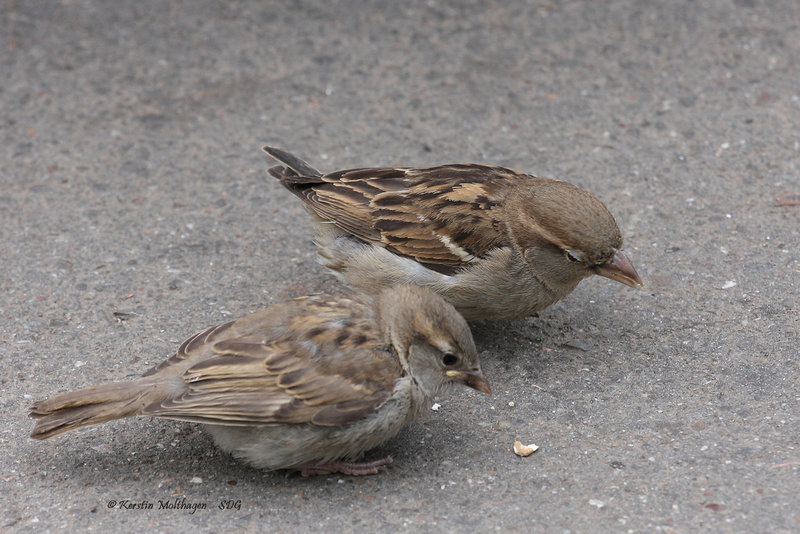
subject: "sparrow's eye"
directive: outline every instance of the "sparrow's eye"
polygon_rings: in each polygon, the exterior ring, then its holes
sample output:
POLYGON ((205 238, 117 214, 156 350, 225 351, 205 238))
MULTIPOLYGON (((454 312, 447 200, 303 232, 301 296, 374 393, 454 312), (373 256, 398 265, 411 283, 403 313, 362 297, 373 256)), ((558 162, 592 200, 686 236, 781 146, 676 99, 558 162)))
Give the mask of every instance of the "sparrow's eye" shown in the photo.
POLYGON ((565 255, 568 260, 572 262, 579 263, 583 261, 582 257, 581 256, 578 252, 571 250, 566 250, 565 255))
POLYGON ((442 363, 446 366, 451 366, 457 363, 458 361, 458 357, 451 353, 445 353, 442 359, 442 363))

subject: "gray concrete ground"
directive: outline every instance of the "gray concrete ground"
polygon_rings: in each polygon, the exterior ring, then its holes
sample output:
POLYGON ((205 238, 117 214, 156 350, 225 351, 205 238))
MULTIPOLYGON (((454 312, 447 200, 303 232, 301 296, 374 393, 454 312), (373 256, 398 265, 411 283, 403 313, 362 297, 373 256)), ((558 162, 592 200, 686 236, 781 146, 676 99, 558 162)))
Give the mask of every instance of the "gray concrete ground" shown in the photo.
POLYGON ((272 531, 796 532, 800 530, 800 409, 798 339, 800 268, 800 6, 795 0, 450 2, 132 2, 4 0, 0 8, 2 165, 0 198, 2 435, 0 531, 219 531, 244 528, 272 531), (309 226, 300 204, 264 171, 270 164, 259 148, 268 142, 292 150, 323 170, 360 166, 486 162, 571 181, 599 195, 616 215, 646 290, 637 292, 601 278, 586 281, 567 299, 533 319, 474 325, 474 334, 495 393, 492 397, 461 390, 378 452, 394 454, 395 464, 378 477, 301 477, 253 470, 218 451, 197 425, 139 419, 110 423, 40 443, 30 439, 29 403, 59 391, 142 373, 196 330, 293 295, 341 289, 315 261, 309 226), (542 447, 527 459, 510 452, 516 439, 542 447), (159 507, 176 501, 202 507, 193 513, 159 507), (154 509, 124 509, 124 504, 151 503, 154 509))

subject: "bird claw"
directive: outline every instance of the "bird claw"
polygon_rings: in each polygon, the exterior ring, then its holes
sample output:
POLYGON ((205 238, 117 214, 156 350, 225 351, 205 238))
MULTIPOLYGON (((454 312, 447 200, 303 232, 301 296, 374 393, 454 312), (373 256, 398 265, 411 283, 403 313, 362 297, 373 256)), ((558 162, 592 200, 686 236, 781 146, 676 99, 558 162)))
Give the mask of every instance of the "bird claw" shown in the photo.
POLYGON ((379 473, 379 468, 391 464, 393 460, 390 455, 370 462, 359 462, 343 460, 337 460, 326 462, 308 462, 299 466, 300 472, 303 477, 339 473, 352 476, 374 475, 379 473))

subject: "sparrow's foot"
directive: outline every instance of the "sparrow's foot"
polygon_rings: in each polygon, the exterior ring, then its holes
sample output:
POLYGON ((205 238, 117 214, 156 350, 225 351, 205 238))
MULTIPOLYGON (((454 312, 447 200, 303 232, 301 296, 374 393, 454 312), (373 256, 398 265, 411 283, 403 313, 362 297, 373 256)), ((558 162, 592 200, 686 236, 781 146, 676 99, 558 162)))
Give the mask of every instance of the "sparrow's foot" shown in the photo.
POLYGON ((379 468, 391 464, 393 460, 390 455, 370 462, 359 462, 343 460, 337 460, 326 462, 316 462, 312 461, 298 466, 302 476, 306 477, 310 476, 337 473, 354 476, 374 475, 379 473, 379 468))

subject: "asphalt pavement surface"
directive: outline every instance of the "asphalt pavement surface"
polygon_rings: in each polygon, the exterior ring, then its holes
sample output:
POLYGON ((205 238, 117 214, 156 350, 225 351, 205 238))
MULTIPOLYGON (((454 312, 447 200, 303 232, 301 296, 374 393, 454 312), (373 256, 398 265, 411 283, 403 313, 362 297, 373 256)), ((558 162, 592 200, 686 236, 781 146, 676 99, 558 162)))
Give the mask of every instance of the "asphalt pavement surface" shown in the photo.
POLYGON ((136 2, 4 0, 0 5, 0 161, 0 341, 1 381, 0 530, 11 532, 217 532, 238 529, 290 532, 800 532, 800 43, 800 4, 794 0, 626 1, 391 2, 324 1, 136 2), (376 477, 302 476, 253 469, 218 450, 199 425, 139 418, 108 423, 41 442, 30 439, 30 403, 58 392, 139 374, 171 354, 185 337, 208 326, 300 294, 345 291, 316 261, 310 225, 299 201, 264 172, 272 163, 260 149, 265 144, 283 147, 324 171, 367 166, 422 166, 458 162, 488 163, 573 182, 600 197, 619 220, 628 253, 646 286, 639 292, 596 276, 536 318, 471 325, 493 396, 461 388, 439 400, 440 406, 374 453, 393 455, 395 463, 376 477), (511 452, 516 440, 541 447, 526 459, 511 452))

